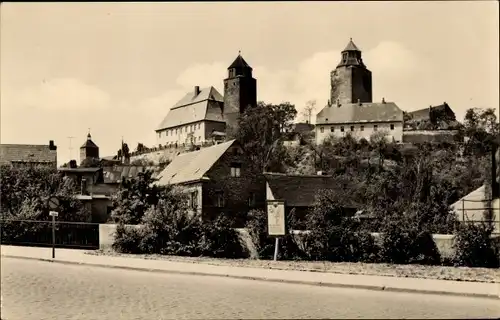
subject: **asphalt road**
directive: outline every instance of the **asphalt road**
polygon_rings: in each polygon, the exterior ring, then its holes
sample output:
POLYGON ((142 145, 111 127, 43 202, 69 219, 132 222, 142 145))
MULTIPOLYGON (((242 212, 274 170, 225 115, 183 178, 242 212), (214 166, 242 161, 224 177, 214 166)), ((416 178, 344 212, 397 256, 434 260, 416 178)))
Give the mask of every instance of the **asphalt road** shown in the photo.
POLYGON ((210 319, 321 318, 434 318, 498 318, 500 314, 500 302, 492 299, 485 299, 370 291, 353 289, 345 289, 274 283, 214 277, 173 275, 133 271, 115 270, 96 267, 76 266, 45 262, 14 259, 1 257, 1 287, 3 299, 2 316, 3 320, 56 319, 210 319))

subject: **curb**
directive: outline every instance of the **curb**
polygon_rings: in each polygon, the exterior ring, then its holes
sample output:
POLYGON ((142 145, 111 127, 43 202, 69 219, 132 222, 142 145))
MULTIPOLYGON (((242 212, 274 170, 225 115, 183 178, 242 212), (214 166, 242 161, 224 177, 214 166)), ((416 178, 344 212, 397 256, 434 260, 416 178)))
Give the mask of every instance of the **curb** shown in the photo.
POLYGON ((2 257, 15 259, 40 261, 54 263, 69 265, 76 265, 112 269, 116 269, 132 271, 149 272, 167 274, 189 275, 219 277, 246 280, 262 281, 279 283, 307 285, 337 288, 356 289, 360 289, 376 291, 382 291, 406 293, 412 293, 438 295, 456 296, 493 299, 497 300, 500 299, 500 295, 489 294, 467 293, 425 290, 405 288, 396 288, 384 286, 372 285, 357 285, 351 284, 329 283, 310 281, 291 280, 281 279, 274 279, 263 277, 242 276, 226 274, 217 274, 202 272, 183 271, 146 268, 108 265, 59 260, 55 260, 44 258, 27 257, 11 255, 1 255, 2 257))

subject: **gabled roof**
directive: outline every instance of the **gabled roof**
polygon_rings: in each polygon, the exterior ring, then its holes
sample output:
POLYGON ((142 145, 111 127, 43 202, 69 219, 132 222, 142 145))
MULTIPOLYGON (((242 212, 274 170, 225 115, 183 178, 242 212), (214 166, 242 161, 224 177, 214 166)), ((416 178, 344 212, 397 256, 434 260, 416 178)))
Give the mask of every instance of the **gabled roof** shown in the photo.
POLYGON ((156 130, 161 130, 204 120, 210 121, 225 122, 222 115, 223 97, 214 87, 210 87, 200 89, 200 93, 195 96, 194 90, 188 93, 171 108, 156 130))
POLYGON ((161 185, 173 184, 177 184, 198 181, 203 179, 205 174, 212 168, 219 159, 237 140, 232 140, 230 141, 205 148, 199 150, 178 155, 162 172, 157 175, 159 179, 157 183, 161 185))
POLYGON ((245 61, 241 55, 240 53, 237 58, 234 61, 228 68, 228 69, 237 68, 247 68, 252 69, 249 64, 245 61))
POLYGON ((423 118, 430 117, 430 113, 431 109, 434 111, 446 111, 450 112, 454 114, 453 110, 452 110, 446 102, 443 103, 443 104, 435 106, 431 106, 426 108, 420 109, 414 111, 408 112, 415 118, 423 118))
POLYGON ((345 48, 342 52, 349 51, 360 51, 357 46, 353 43, 352 38, 351 38, 349 42, 345 48))
POLYGON ((90 132, 87 136, 87 140, 85 142, 80 148, 80 149, 87 148, 98 148, 98 147, 91 139, 91 137, 90 132))
POLYGON ((104 174, 104 183, 114 183, 119 182, 124 178, 128 179, 132 178, 136 178, 139 173, 148 170, 154 171, 152 177, 156 177, 158 173, 158 166, 143 166, 121 165, 115 165, 117 166, 105 167, 103 168, 104 174))
POLYGON ((316 115, 316 124, 326 124, 359 123, 377 122, 398 121, 403 121, 403 112, 394 102, 387 102, 383 103, 362 103, 362 105, 357 104, 343 104, 339 107, 335 104, 325 107, 316 115))
POLYGON ((10 164, 13 162, 45 163, 56 163, 57 159, 57 150, 51 150, 49 145, 34 145, 12 144, 0 144, 0 164, 10 164))
POLYGON ((276 200, 284 200, 286 206, 307 207, 312 207, 320 190, 338 190, 340 187, 331 176, 321 175, 290 175, 275 173, 264 173, 265 178, 273 195, 276 200))

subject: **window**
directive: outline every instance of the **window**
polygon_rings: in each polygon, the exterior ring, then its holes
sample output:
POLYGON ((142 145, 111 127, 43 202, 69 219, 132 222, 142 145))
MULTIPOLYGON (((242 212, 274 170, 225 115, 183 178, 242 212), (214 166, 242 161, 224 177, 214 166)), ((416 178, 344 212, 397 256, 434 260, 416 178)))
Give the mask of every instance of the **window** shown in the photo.
POLYGON ((344 132, 344 126, 341 126, 340 129, 341 132, 344 132))
POLYGON ((378 125, 374 125, 374 131, 377 131, 378 129, 378 125))
POLYGON ((191 192, 190 196, 191 200, 190 202, 191 206, 193 209, 197 209, 198 207, 198 190, 191 192))
POLYGON ((360 126, 360 131, 364 131, 364 126, 360 126))
POLYGON ((320 127, 320 132, 323 133, 324 131, 324 127, 320 127))
POLYGON ((232 163, 231 166, 231 176, 234 177, 240 177, 241 175, 241 164, 237 163, 232 163))
POLYGON ((220 192, 216 192, 215 197, 215 206, 220 208, 225 206, 224 195, 222 191, 218 191, 220 192))
POLYGON ((196 142, 196 137, 193 137, 193 142, 196 142))
POLYGON ((175 129, 175 133, 177 136, 178 130, 178 129, 175 129))
POLYGON ((202 142, 201 141, 201 136, 199 136, 198 139, 198 141, 202 142))
POLYGON ((201 129, 201 123, 198 124, 198 129, 201 129))
POLYGON ((354 126, 351 126, 350 129, 350 131, 354 131, 354 126))
POLYGON ((333 125, 331 128, 330 126, 330 131, 333 132, 334 132, 335 128, 333 125))
POLYGON ((394 130, 394 124, 391 124, 390 127, 391 130, 394 130))

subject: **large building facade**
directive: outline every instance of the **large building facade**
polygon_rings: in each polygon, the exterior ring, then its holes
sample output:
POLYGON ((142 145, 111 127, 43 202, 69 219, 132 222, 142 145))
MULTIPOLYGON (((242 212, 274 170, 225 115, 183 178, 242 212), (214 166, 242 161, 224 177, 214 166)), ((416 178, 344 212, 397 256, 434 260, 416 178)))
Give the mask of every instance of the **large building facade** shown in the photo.
POLYGON ((214 139, 214 135, 219 136, 225 133, 229 127, 236 129, 239 117, 247 108, 257 105, 257 83, 252 74, 252 67, 239 55, 228 68, 228 77, 223 80, 224 86, 224 95, 220 94, 214 87, 202 88, 195 86, 193 91, 188 93, 172 107, 156 130, 157 145, 181 147, 188 145, 201 145, 214 139))
POLYGON ((327 105, 316 115, 316 143, 322 143, 328 136, 341 137, 349 134, 359 139, 363 138, 368 139, 377 132, 383 132, 389 140, 396 142, 402 142, 403 132, 403 111, 393 102, 387 102, 383 99, 379 102, 372 102, 372 73, 367 68, 362 59, 362 53, 351 39, 346 47, 341 53, 341 61, 330 74, 331 84, 330 98, 327 105))

